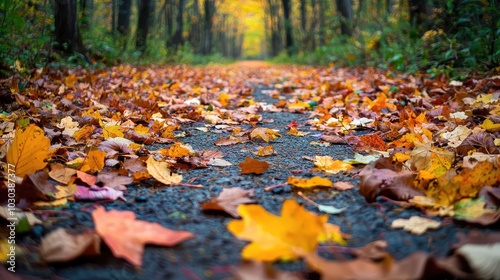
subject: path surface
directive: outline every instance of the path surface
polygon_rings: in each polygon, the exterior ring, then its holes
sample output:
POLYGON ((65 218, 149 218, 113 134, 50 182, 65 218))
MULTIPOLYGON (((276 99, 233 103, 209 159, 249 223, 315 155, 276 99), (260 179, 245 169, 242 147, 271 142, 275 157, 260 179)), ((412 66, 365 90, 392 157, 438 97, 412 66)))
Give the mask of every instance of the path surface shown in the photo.
MULTIPOLYGON (((179 139, 197 151, 218 149, 233 166, 185 170, 178 170, 184 177, 183 182, 203 185, 202 189, 178 186, 174 187, 161 187, 151 180, 128 186, 127 202, 119 201, 102 204, 108 209, 129 210, 134 212, 138 219, 159 223, 168 228, 191 231, 196 237, 172 248, 146 246, 142 270, 135 269, 125 261, 114 257, 104 245, 102 255, 98 257, 80 259, 73 262, 54 265, 39 264, 28 258, 19 264, 20 272, 44 278, 81 280, 88 279, 224 279, 231 276, 230 269, 241 262, 240 252, 247 243, 233 236, 226 228, 227 223, 234 219, 230 215, 203 212, 199 203, 214 197, 225 187, 238 187, 255 190, 256 202, 272 213, 279 213, 284 200, 292 198, 304 204, 309 211, 319 213, 315 207, 303 200, 291 186, 285 184, 289 176, 309 177, 320 176, 334 181, 359 182, 352 173, 327 174, 321 171, 313 171, 313 163, 303 157, 326 156, 341 160, 353 157, 352 147, 348 145, 311 145, 311 142, 319 142, 320 131, 310 131, 310 125, 306 124, 311 112, 306 110, 298 113, 260 111, 263 120, 256 124, 242 123, 238 125, 243 131, 251 129, 254 125, 279 130, 282 136, 270 142, 276 151, 275 155, 258 159, 267 161, 271 167, 262 175, 242 175, 237 164, 244 161, 247 156, 257 157, 252 153, 267 143, 256 141, 226 146, 215 146, 216 140, 229 135, 229 131, 210 126, 207 133, 198 129, 207 125, 206 121, 183 123, 179 132, 185 132, 187 136, 179 139), (298 130, 310 133, 303 137, 287 135, 287 125, 294 121, 298 124, 298 130), (263 191, 266 186, 284 184, 270 191, 263 191)), ((329 222, 340 226, 342 231, 352 237, 348 241, 348 247, 359 247, 376 240, 387 240, 388 250, 397 260, 403 258, 416 251, 424 251, 438 257, 445 256, 453 243, 457 241, 457 234, 467 232, 476 228, 465 224, 452 222, 449 218, 432 218, 444 222, 442 227, 419 236, 389 228, 395 218, 408 218, 415 215, 426 216, 423 212, 411 208, 405 209, 382 200, 369 204, 356 188, 340 192, 325 188, 302 191, 305 195, 317 203, 346 209, 342 214, 329 215, 329 222)), ((37 226, 36 231, 24 237, 21 243, 36 247, 44 235, 57 228, 62 227, 79 232, 94 228, 90 212, 81 209, 92 209, 94 202, 69 202, 70 209, 63 209, 70 217, 51 225, 37 226)), ((263 107, 267 104, 275 104, 280 100, 272 97, 270 85, 265 80, 266 75, 274 75, 276 70, 267 67, 265 63, 257 61, 236 63, 235 68, 248 68, 247 72, 269 71, 263 74, 251 76, 242 82, 251 82, 254 90, 249 98, 263 107)), ((301 261, 287 263, 276 263, 277 268, 302 272, 311 279, 317 279, 317 275, 307 274, 307 266, 301 261)), ((320 246, 319 250, 323 256, 338 255, 339 248, 334 246, 320 246)), ((146 147, 152 151, 170 146, 170 144, 154 144, 146 147)), ((231 82, 236 76, 229 74, 221 79, 231 82)), ((202 87, 213 80, 203 80, 199 83, 202 87)), ((285 81, 290 78, 291 73, 281 77, 285 81)), ((163 77, 149 78, 152 83, 163 77)), ((240 88, 250 89, 248 85, 240 84, 240 88)), ((315 75, 308 70, 304 75, 315 75)), ((355 132, 361 135, 370 131, 355 132)))

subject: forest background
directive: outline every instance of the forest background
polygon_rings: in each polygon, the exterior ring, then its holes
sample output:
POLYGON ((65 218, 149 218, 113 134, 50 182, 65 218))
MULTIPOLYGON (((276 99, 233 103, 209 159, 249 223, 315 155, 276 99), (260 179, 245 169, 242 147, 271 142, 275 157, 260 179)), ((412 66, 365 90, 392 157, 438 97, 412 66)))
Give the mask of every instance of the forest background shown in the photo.
POLYGON ((500 59, 500 15, 497 0, 478 0, 0 0, 0 75, 6 76, 13 72, 29 73, 30 69, 49 67, 73 67, 78 66, 98 68, 121 63, 143 64, 156 63, 205 64, 211 62, 224 63, 239 59, 264 59, 280 63, 295 63, 319 65, 335 64, 341 66, 370 66, 412 73, 419 71, 433 75, 442 72, 454 77, 460 76, 464 69, 482 71, 496 67, 500 59))

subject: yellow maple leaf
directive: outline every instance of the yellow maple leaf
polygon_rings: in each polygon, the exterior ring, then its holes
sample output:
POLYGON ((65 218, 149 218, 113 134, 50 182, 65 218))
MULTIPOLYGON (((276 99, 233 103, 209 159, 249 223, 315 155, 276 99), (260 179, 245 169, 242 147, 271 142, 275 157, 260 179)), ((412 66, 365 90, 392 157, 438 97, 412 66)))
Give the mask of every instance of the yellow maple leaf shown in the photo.
POLYGON ((15 169, 15 175, 22 178, 26 175, 33 173, 45 167, 51 154, 49 150, 50 146, 50 141, 44 134, 44 130, 33 124, 31 124, 23 130, 18 128, 6 156, 7 162, 9 164, 8 169, 15 169))
POLYGON ((73 137, 74 137, 76 141, 80 141, 80 140, 88 138, 94 131, 94 127, 91 125, 85 125, 80 129, 75 132, 74 131, 73 137))
POLYGON ((76 75, 73 74, 68 76, 64 78, 64 84, 69 88, 73 88, 75 83, 78 81, 78 77, 77 79, 76 75))
POLYGON ((94 172, 100 171, 104 168, 106 152, 105 152, 98 150, 93 150, 88 153, 86 158, 80 168, 80 171, 93 173, 94 172))
POLYGON ((158 181, 167 185, 179 184, 182 180, 182 175, 176 174, 170 170, 167 162, 159 162, 155 160, 151 155, 146 162, 148 171, 150 175, 158 181))
POLYGON ((415 142, 416 148, 410 152, 410 159, 406 162, 409 166, 414 167, 417 171, 424 170, 429 171, 433 173, 438 177, 446 173, 446 171, 450 169, 453 162, 455 158, 455 154, 445 149, 432 147, 432 145, 429 141, 428 143, 415 142))
POLYGON ((263 156, 261 157, 273 155, 275 152, 274 147, 271 145, 263 147, 261 146, 258 147, 258 151, 253 153, 256 154, 258 156, 263 156))
POLYGON ((228 223, 227 227, 229 231, 242 240, 252 241, 252 243, 245 247, 242 252, 243 259, 251 259, 259 261, 294 260, 298 258, 297 252, 301 250, 307 252, 312 253, 316 249, 319 237, 324 231, 325 224, 327 220, 327 215, 318 216, 306 210, 294 200, 286 200, 283 204, 281 216, 277 216, 268 212, 260 205, 239 205, 238 212, 243 220, 234 220, 228 223))
POLYGON ((148 135, 149 133, 149 127, 145 126, 144 126, 141 124, 137 125, 134 129, 134 131, 140 134, 144 135, 148 135))
POLYGON ((486 130, 492 132, 500 131, 500 123, 494 123, 489 119, 487 119, 479 126, 486 130))
POLYGON ((259 127, 257 128, 256 128, 251 132, 250 137, 252 139, 261 139, 265 141, 265 142, 269 142, 271 140, 275 140, 278 136, 281 137, 283 136, 278 132, 272 129, 260 127, 259 127))
MULTIPOLYGON (((337 225, 332 224, 328 223, 324 223, 324 231, 318 236, 318 240, 321 244, 322 243, 333 241, 335 243, 342 245, 346 245, 347 243, 343 236, 346 235, 342 233, 339 226, 337 225)), ((349 235, 347 235, 347 238, 349 238, 349 235)))
POLYGON ((348 172, 351 168, 352 170, 352 165, 348 163, 338 160, 333 160, 332 157, 328 156, 316 156, 315 159, 314 164, 317 168, 326 172, 336 174, 342 171, 348 172))
POLYGON ((460 195, 463 197, 475 197, 480 190, 485 186, 492 186, 496 184, 500 179, 500 169, 493 163, 489 161, 484 161, 477 164, 471 169, 466 168, 458 175, 453 178, 455 182, 460 185, 460 195))
POLYGON ((181 142, 176 142, 168 149, 161 149, 162 154, 172 158, 178 158, 182 157, 189 156, 192 150, 190 146, 182 144, 181 142))
POLYGON ((308 134, 303 132, 302 132, 297 129, 298 128, 291 127, 288 133, 286 134, 290 135, 302 137, 308 134))
POLYGON ((117 125, 111 125, 107 126, 104 126, 102 131, 104 139, 120 137, 122 137, 124 136, 123 129, 121 126, 117 125))
POLYGON ((334 185, 333 184, 329 179, 316 176, 312 178, 298 178, 290 176, 288 179, 287 183, 294 186, 303 188, 322 187, 331 187, 334 185))

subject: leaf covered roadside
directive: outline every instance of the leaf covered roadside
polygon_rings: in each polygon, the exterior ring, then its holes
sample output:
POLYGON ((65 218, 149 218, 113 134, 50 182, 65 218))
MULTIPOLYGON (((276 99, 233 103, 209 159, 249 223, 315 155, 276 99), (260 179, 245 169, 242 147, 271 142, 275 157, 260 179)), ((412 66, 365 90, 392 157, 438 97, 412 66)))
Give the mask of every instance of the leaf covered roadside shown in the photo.
MULTIPOLYGON (((157 181, 156 186, 195 187, 211 187, 182 181, 187 168, 214 168, 214 161, 225 157, 216 147, 223 145, 241 149, 246 143, 257 142, 266 145, 285 137, 304 137, 295 133, 284 133, 295 128, 294 124, 281 128, 284 132, 274 131, 268 119, 262 118, 262 112, 291 112, 310 114, 310 120, 299 129, 320 133, 321 145, 332 143, 347 145, 357 152, 354 159, 335 159, 328 155, 316 155, 309 166, 309 174, 314 170, 325 175, 359 171, 359 190, 370 202, 381 196, 400 201, 400 205, 418 207, 430 214, 449 215, 468 222, 489 225, 498 223, 499 139, 498 119, 500 78, 471 79, 459 85, 441 77, 431 80, 422 77, 400 76, 371 69, 359 70, 280 67, 252 69, 170 67, 166 68, 136 68, 122 66, 105 71, 90 73, 80 70, 66 74, 52 72, 38 73, 30 80, 17 101, 24 106, 21 110, 2 114, 2 150, 8 163, 19 166, 19 197, 26 204, 19 207, 57 207, 67 205, 69 200, 98 200, 127 198, 126 185, 135 182, 157 181), (183 141, 188 135, 183 128, 194 121, 202 131, 223 132, 212 150, 196 151, 183 141), (266 93, 276 99, 272 105, 252 99, 252 86, 249 82, 274 85, 266 93), (36 153, 26 151, 18 144, 40 138, 52 145, 29 145, 37 148, 36 153), (150 149, 152 143, 164 144, 164 149, 150 149), (360 136, 353 132, 360 130, 368 132, 360 136), (30 162, 28 172, 25 165, 19 162, 30 162), (289 77, 284 82, 277 77, 289 77)), ((272 167, 264 160, 256 160, 250 155, 238 165, 245 176, 260 176, 272 167)), ((331 186, 321 178, 301 181, 292 178, 282 183, 309 187, 331 186)), ((7 84, 14 93, 19 92, 19 83, 12 78, 7 84)), ((138 256, 124 257, 139 265, 138 256)), ((310 237, 299 237, 299 242, 313 242, 310 237)), ((274 223, 264 223, 263 230, 268 231, 274 223)), ((236 215, 235 205, 231 205, 229 212, 236 215)), ((249 255, 258 260, 263 255, 249 255)), ((296 226, 292 220, 287 226, 296 226)))

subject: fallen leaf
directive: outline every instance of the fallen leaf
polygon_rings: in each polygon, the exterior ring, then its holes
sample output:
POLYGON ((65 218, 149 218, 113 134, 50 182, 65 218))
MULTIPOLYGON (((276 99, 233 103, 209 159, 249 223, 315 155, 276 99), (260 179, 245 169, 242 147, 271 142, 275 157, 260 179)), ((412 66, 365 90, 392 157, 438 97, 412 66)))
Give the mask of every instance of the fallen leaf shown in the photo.
POLYGON ((213 166, 222 167, 232 166, 233 165, 229 162, 223 159, 210 159, 207 163, 207 165, 213 166))
POLYGON ((88 172, 92 173, 100 171, 104 168, 105 164, 105 162, 106 152, 105 152, 98 150, 91 150, 87 155, 87 156, 80 169, 81 172, 88 172))
POLYGON ((342 171, 347 172, 351 170, 352 169, 352 165, 348 163, 338 160, 334 160, 329 156, 315 156, 314 165, 319 169, 324 171, 328 173, 336 174, 342 171))
POLYGON ((151 155, 146 162, 147 166, 147 170, 151 176, 160 182, 167 185, 172 185, 180 183, 182 180, 182 175, 176 174, 171 171, 167 162, 159 162, 155 160, 151 155))
POLYGON ((500 153, 500 149, 494 145, 494 139, 489 133, 483 132, 474 133, 470 135, 456 148, 458 154, 466 156, 470 151, 475 151, 487 154, 496 154, 500 153))
POLYGON ((394 219, 391 225, 391 228, 403 228, 404 230, 414 234, 420 235, 424 233, 429 229, 438 229, 442 223, 427 218, 423 218, 418 216, 413 216, 408 219, 394 219))
POLYGON ((250 134, 250 138, 253 139, 260 139, 266 142, 268 142, 271 140, 275 140, 278 136, 281 137, 282 137, 280 133, 275 130, 267 128, 259 127, 257 128, 255 128, 250 134))
POLYGON ((333 184, 329 179, 316 176, 312 178, 298 178, 290 176, 288 179, 287 183, 294 186, 302 188, 324 187, 331 187, 334 185, 333 184))
POLYGON ((76 259, 82 256, 93 256, 100 255, 100 249, 101 239, 96 233, 92 232, 73 235, 68 233, 66 229, 60 228, 51 232, 43 238, 40 245, 39 252, 41 259, 46 262, 68 262, 76 259))
POLYGON ((247 156, 245 161, 238 164, 238 165, 241 169, 241 174, 253 174, 251 173, 257 174, 261 174, 266 171, 269 167, 269 164, 265 161, 260 161, 251 157, 247 156))
POLYGON ((11 144, 6 156, 7 163, 10 164, 9 169, 15 168, 15 175, 21 178, 28 174, 30 174, 42 169, 47 165, 47 161, 52 153, 49 151, 50 145, 50 140, 44 135, 44 131, 34 124, 30 124, 26 129, 17 129, 15 135, 14 139, 11 144))
POLYGON ((209 210, 224 211, 236 218, 240 217, 238 213, 237 209, 239 205, 243 204, 256 203, 252 197, 254 196, 254 190, 247 190, 237 187, 233 188, 224 188, 217 198, 213 198, 206 202, 201 202, 201 206, 203 210, 209 210))
POLYGON ((111 250, 114 256, 123 258, 133 265, 138 266, 142 266, 142 258, 145 244, 152 244, 162 246, 173 246, 179 243, 194 237, 193 234, 187 231, 177 231, 166 228, 158 224, 140 220, 136 220, 135 214, 130 211, 121 211, 113 210, 107 211, 102 207, 98 207, 92 214, 97 234, 101 237, 111 250))
POLYGON ((356 187, 355 185, 354 185, 350 182, 334 182, 332 187, 335 189, 342 191, 352 189, 356 187))
POLYGON ((87 200, 94 201, 105 200, 109 200, 113 201, 119 198, 125 201, 127 200, 123 196, 123 192, 109 187, 100 187, 95 185, 90 187, 81 186, 77 185, 77 190, 74 194, 75 199, 80 200, 87 200))
POLYGON ((275 269, 269 263, 265 263, 253 261, 246 261, 236 268, 233 272, 233 278, 227 280, 303 280, 303 278, 298 275, 288 271, 283 271, 275 269))
POLYGON ((396 172, 390 169, 382 169, 374 168, 373 164, 365 166, 358 174, 360 179, 359 190, 368 202, 373 202, 377 196, 385 196, 399 200, 407 200, 416 196, 423 196, 423 193, 413 187, 413 183, 416 177, 414 173, 409 171, 396 172))
POLYGON ((380 158, 380 154, 366 155, 362 155, 358 153, 355 153, 353 159, 344 159, 343 161, 350 164, 368 164, 373 161, 378 160, 376 159, 380 158))
POLYGON ((478 279, 500 279, 500 243, 493 243, 495 244, 481 245, 466 244, 461 247, 454 252, 463 257, 467 262, 478 279))
POLYGON ((385 240, 378 240, 371 242, 362 247, 352 249, 353 255, 354 255, 359 258, 369 259, 375 261, 380 261, 384 259, 385 257, 389 255, 390 254, 386 251, 388 244, 389 243, 385 240))
POLYGON ((52 170, 48 173, 51 178, 56 181, 62 184, 68 184, 72 178, 76 173, 75 169, 68 168, 66 167, 62 164, 58 163, 50 164, 50 169, 52 170))
POLYGON ((263 146, 265 147, 260 146, 258 147, 258 151, 254 152, 255 155, 264 157, 265 156, 269 156, 275 154, 275 151, 273 146, 271 145, 267 146, 263 146))
POLYGON ((260 205, 239 205, 238 212, 243 220, 232 220, 227 226, 228 230, 240 239, 253 242, 242 250, 242 257, 245 259, 251 259, 261 261, 274 261, 279 259, 286 260, 293 260, 298 259, 297 248, 309 253, 314 251, 318 242, 318 237, 324 230, 324 225, 327 220, 327 216, 318 216, 308 211, 293 200, 286 200, 283 204, 281 216, 277 216, 268 212, 260 205))
POLYGON ((104 187, 105 186, 113 189, 123 191, 127 189, 125 185, 130 184, 133 182, 133 178, 132 178, 128 176, 123 176, 118 173, 119 172, 103 171, 105 172, 101 172, 97 175, 96 182, 97 183, 102 183, 104 187))

